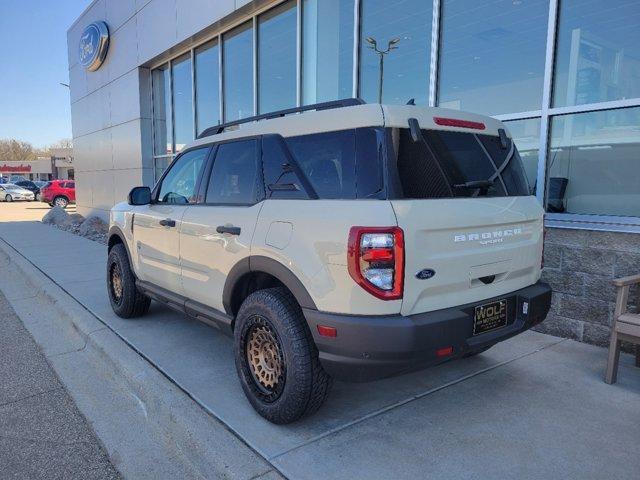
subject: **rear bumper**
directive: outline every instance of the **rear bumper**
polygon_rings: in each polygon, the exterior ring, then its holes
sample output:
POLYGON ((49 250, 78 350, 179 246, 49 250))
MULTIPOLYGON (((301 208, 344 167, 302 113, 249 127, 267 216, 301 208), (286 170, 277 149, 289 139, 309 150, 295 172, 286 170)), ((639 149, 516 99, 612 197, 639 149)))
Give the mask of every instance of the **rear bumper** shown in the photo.
POLYGON ((551 304, 551 289, 547 284, 539 282, 528 287, 498 297, 486 299, 476 303, 410 316, 358 316, 334 314, 304 308, 304 312, 319 351, 320 360, 325 370, 334 377, 349 381, 368 381, 387 377, 432 365, 476 351, 484 349, 524 331, 545 320, 551 304), (473 336, 473 317, 476 306, 500 299, 507 299, 507 325, 496 330, 473 336), (318 334, 317 324, 337 328, 337 338, 322 337, 318 334), (437 350, 453 346, 453 353, 442 358, 436 354, 437 350))

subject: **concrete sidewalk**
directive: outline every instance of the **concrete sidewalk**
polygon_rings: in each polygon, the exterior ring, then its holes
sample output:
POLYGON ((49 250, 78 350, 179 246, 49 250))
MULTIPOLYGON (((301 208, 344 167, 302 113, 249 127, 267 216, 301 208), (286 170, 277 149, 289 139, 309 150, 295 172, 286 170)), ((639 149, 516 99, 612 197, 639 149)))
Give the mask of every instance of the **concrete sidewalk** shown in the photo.
MULTIPOLYGON (((50 278, 190 396, 201 407, 219 419, 265 459, 290 478, 410 478, 434 476, 441 478, 636 478, 640 467, 640 370, 633 367, 629 355, 622 358, 618 384, 609 387, 602 380, 606 358, 606 350, 533 332, 527 333, 500 344, 479 356, 396 378, 365 384, 337 383, 326 405, 314 417, 290 426, 274 426, 254 413, 243 395, 234 371, 231 341, 217 331, 153 303, 150 314, 139 320, 123 320, 112 314, 106 293, 105 276, 106 247, 35 222, 0 222, 0 238, 50 278)), ((20 298, 19 285, 6 295, 20 298)))

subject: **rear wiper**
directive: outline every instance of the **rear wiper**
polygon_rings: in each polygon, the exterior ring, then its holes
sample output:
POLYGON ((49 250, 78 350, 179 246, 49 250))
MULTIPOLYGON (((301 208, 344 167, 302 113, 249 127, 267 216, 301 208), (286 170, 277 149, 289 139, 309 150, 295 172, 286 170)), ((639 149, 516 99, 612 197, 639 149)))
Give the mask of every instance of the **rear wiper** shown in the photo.
POLYGON ((494 180, 479 180, 477 181, 470 181, 459 184, 454 184, 453 187, 457 189, 467 188, 472 189, 484 189, 489 188, 494 185, 494 180))

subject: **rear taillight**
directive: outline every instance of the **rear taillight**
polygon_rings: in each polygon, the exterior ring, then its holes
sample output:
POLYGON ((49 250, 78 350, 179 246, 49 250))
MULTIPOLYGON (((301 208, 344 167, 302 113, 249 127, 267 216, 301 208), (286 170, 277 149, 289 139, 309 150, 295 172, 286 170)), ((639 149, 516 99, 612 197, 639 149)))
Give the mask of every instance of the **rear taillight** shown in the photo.
POLYGON ((348 253, 348 268, 350 276, 364 289, 378 298, 385 300, 394 300, 402 298, 403 292, 404 262, 404 241, 402 228, 394 227, 352 227, 349 234, 348 253))

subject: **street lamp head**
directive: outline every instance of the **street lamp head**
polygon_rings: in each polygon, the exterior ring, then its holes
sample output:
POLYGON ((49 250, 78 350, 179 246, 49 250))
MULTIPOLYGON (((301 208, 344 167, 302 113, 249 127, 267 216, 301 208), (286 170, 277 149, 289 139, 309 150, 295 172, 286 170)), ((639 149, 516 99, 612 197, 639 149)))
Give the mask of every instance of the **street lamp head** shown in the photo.
POLYGON ((366 37, 366 40, 374 49, 377 45, 377 43, 375 39, 371 37, 366 37))
POLYGON ((394 38, 388 42, 388 50, 391 50, 399 48, 396 45, 399 43, 400 39, 398 38, 394 38))

